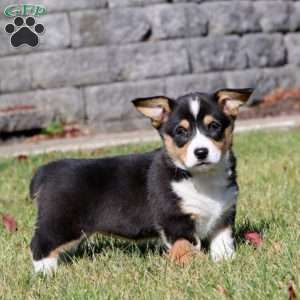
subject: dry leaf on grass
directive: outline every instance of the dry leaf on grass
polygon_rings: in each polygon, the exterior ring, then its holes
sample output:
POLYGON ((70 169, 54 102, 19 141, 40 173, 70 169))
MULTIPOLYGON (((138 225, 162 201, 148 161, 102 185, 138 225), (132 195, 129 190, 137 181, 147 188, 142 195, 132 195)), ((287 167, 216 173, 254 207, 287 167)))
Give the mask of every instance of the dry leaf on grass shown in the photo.
POLYGON ((12 233, 17 231, 17 223, 15 219, 12 215, 8 214, 2 214, 2 222, 6 230, 12 233))
POLYGON ((17 158, 18 161, 24 161, 28 159, 28 156, 26 155, 20 154, 22 155, 18 155, 17 158))
POLYGON ((292 300, 298 299, 297 298, 296 294, 293 283, 290 282, 288 286, 288 294, 289 298, 287 299, 292 300))
POLYGON ((263 239, 260 233, 256 232, 246 232, 244 235, 246 241, 250 243, 252 246, 256 247, 256 248, 261 246, 263 242, 263 239))

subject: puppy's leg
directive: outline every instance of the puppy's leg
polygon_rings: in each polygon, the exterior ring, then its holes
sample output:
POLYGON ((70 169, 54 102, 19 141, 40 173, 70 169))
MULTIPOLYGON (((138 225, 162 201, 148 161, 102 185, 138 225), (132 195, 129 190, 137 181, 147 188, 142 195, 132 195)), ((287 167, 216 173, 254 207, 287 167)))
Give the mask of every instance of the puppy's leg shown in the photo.
POLYGON ((191 262, 197 250, 200 250, 200 246, 201 247, 199 238, 196 236, 195 231, 194 224, 190 217, 191 216, 173 216, 165 220, 163 228, 160 232, 161 237, 163 241, 169 249, 169 259, 174 262, 180 265, 185 265, 191 262))
POLYGON ((190 263, 196 254, 197 250, 190 242, 184 239, 180 239, 173 244, 169 252, 169 259, 173 262, 177 264, 177 265, 184 266, 190 263))
POLYGON ((212 260, 216 262, 221 260, 224 259, 228 259, 233 258, 235 252, 234 241, 233 237, 232 236, 232 230, 231 226, 229 226, 219 230, 215 233, 211 239, 210 244, 210 253, 212 260))
POLYGON ((44 227, 39 227, 36 231, 30 245, 31 250, 32 254, 33 264, 35 272, 41 272, 47 274, 53 272, 57 269, 58 261, 59 254, 63 252, 71 249, 79 244, 81 240, 80 234, 76 235, 70 235, 66 230, 63 235, 55 233, 51 229, 50 224, 46 231, 44 227))

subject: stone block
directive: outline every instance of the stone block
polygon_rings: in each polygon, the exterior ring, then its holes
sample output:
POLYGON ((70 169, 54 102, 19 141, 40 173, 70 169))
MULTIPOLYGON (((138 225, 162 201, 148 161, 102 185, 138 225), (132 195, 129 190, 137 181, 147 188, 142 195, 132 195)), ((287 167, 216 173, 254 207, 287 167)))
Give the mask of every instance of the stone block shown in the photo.
POLYGON ((32 78, 32 88, 49 88, 76 85, 76 86, 89 84, 109 82, 111 79, 109 69, 109 62, 108 53, 106 48, 101 47, 99 48, 85 48, 77 50, 67 50, 33 54, 28 57, 31 66, 32 78))
POLYGON ((0 68, 1 72, 0 83, 0 92, 8 92, 25 91, 31 89, 31 75, 30 64, 29 64, 26 56, 21 55, 19 56, 14 56, 4 57, 0 59, 0 68))
POLYGON ((148 21, 143 10, 138 8, 122 8, 124 9, 102 10, 79 11, 71 13, 72 41, 72 45, 75 47, 95 45, 114 44, 121 44, 142 41, 147 35, 151 29, 148 21))
POLYGON ((289 5, 288 1, 284 2, 278 1, 258 1, 254 3, 255 13, 259 18, 259 22, 262 32, 284 32, 289 31, 290 27, 289 19, 290 13, 289 5))
POLYGON ((83 122, 84 118, 84 106, 79 89, 73 88, 61 88, 63 89, 44 90, 40 90, 21 93, 13 93, 0 95, 0 131, 9 132, 47 127, 52 121, 60 121, 65 123, 74 122, 83 122))
POLYGON ((299 31, 300 27, 300 1, 292 4, 290 4, 290 10, 289 25, 290 31, 299 31))
POLYGON ((283 42, 283 38, 281 34, 250 34, 246 35, 242 38, 241 45, 242 49, 247 53, 249 67, 274 67, 284 65, 286 62, 286 51, 285 46, 283 42))
POLYGON ((188 75, 172 77, 166 79, 166 95, 173 98, 176 98, 185 94, 196 92, 205 92, 210 93, 225 87, 225 82, 222 74, 218 72, 218 73, 197 74, 193 75, 188 75))
POLYGON ((212 37, 196 39, 191 39, 187 46, 191 60, 192 67, 194 72, 199 73, 209 71, 227 70, 236 69, 244 69, 247 65, 246 53, 244 49, 243 51, 240 46, 240 39, 237 37, 232 36, 228 37, 212 37))
POLYGON ((185 10, 182 6, 178 6, 169 4, 165 4, 163 5, 159 5, 151 6, 146 10, 147 16, 151 24, 152 32, 151 39, 158 40, 158 39, 177 38, 181 38, 186 36, 187 28, 187 20, 185 10))
POLYGON ((142 117, 136 110, 132 104, 131 100, 142 97, 150 97, 165 94, 165 89, 164 82, 160 80, 150 80, 148 81, 144 81, 133 83, 121 83, 88 87, 84 88, 84 95, 85 99, 88 123, 102 130, 106 130, 110 128, 114 130, 118 130, 117 126, 120 124, 119 131, 122 131, 124 125, 128 129, 138 128, 146 122, 143 122, 136 121, 142 117))
POLYGON ((36 18, 36 23, 41 23, 45 26, 45 31, 43 35, 41 35, 40 44, 38 47, 38 50, 48 50, 66 48, 70 46, 71 42, 71 30, 67 13, 62 13, 60 14, 51 14, 36 18))
POLYGON ((159 39, 163 39, 180 38, 192 36, 199 36, 207 34, 208 22, 206 16, 200 6, 193 4, 183 5, 179 5, 163 4, 161 5, 157 5, 147 8, 147 14, 148 18, 151 23, 152 32, 151 39, 155 40, 159 39))
POLYGON ((209 33, 217 35, 232 34, 241 34, 251 32, 256 32, 260 30, 259 17, 256 11, 254 10, 253 3, 248 1, 228 1, 218 2, 214 1, 212 2, 204 2, 201 6, 208 16, 209 22, 209 33))
POLYGON ((292 34, 287 34, 285 37, 285 44, 287 49, 288 55, 288 63, 300 65, 300 33, 290 33, 292 34))
POLYGON ((274 72, 274 68, 267 68, 263 70, 264 76, 264 78, 272 78, 275 82, 275 88, 288 88, 299 87, 300 85, 300 69, 298 66, 290 65, 286 65, 286 66, 278 68, 274 72))
POLYGON ((148 78, 162 77, 172 75, 189 73, 190 71, 185 41, 169 41, 165 42, 152 42, 134 45, 128 45, 121 47, 110 48, 110 59, 112 67, 111 71, 113 75, 114 80, 118 81, 129 80, 140 80, 148 78))
POLYGON ((209 17, 207 15, 206 11, 200 5, 194 4, 190 4, 185 6, 185 12, 187 19, 187 32, 186 36, 195 37, 197 37, 208 34, 208 21, 209 17))

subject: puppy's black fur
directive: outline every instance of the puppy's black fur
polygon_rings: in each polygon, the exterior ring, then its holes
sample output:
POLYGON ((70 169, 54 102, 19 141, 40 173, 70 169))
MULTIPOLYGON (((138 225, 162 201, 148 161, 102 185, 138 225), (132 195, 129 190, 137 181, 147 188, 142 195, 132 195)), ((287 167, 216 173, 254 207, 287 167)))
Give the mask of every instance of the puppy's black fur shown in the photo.
POLYGON ((63 244, 80 238, 83 233, 88 234, 96 232, 108 233, 133 239, 145 238, 155 236, 155 229, 153 221, 149 216, 150 207, 146 197, 147 193, 147 174, 156 151, 146 154, 140 154, 100 159, 67 159, 53 162, 39 169, 31 184, 31 196, 37 195, 38 205, 38 220, 36 233, 31 245, 34 259, 38 260, 47 256, 53 250, 63 244))

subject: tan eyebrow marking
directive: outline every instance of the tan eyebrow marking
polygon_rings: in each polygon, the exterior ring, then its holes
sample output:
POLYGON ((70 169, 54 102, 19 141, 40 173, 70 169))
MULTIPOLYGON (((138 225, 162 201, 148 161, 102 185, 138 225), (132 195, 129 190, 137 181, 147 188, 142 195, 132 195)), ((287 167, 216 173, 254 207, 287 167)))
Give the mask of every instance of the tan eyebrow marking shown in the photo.
POLYGON ((186 143, 183 147, 177 147, 173 139, 170 135, 164 134, 163 136, 165 144, 167 151, 172 159, 176 160, 183 164, 184 164, 187 156, 187 151, 190 144, 190 142, 186 143))
POLYGON ((217 141, 213 140, 211 141, 218 147, 223 154, 224 153, 229 149, 232 147, 233 130, 233 126, 231 125, 225 129, 225 130, 223 139, 221 141, 217 141))
POLYGON ((179 127, 180 126, 186 129, 189 129, 190 125, 189 121, 185 119, 181 120, 181 122, 179 123, 179 127))
POLYGON ((214 121, 216 121, 212 115, 206 115, 205 117, 204 115, 203 122, 205 126, 206 124, 206 126, 213 122, 214 121))

